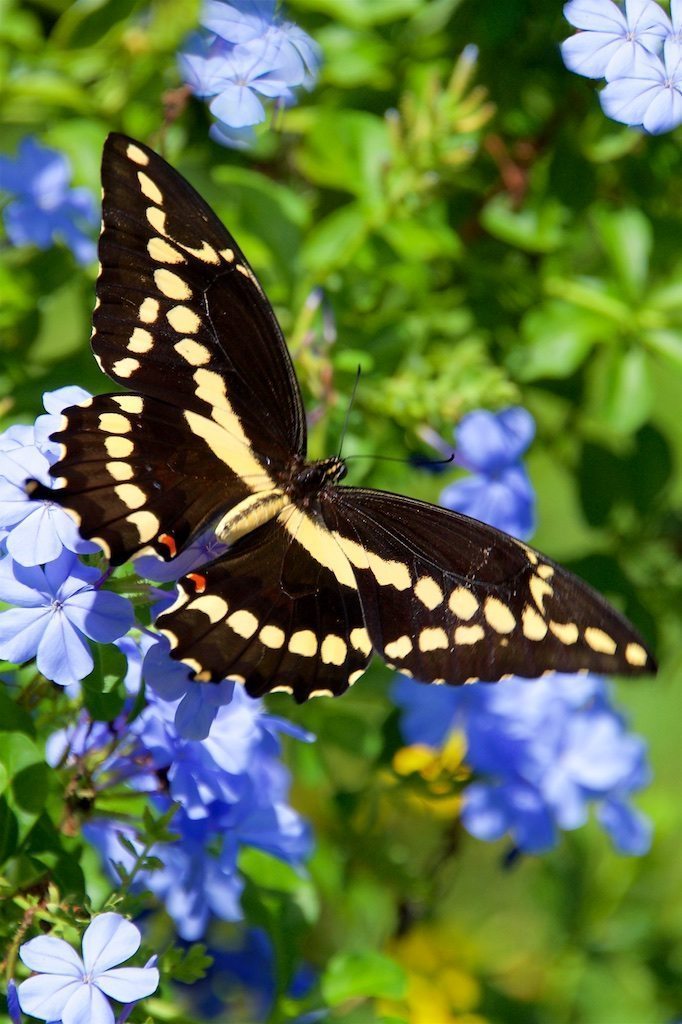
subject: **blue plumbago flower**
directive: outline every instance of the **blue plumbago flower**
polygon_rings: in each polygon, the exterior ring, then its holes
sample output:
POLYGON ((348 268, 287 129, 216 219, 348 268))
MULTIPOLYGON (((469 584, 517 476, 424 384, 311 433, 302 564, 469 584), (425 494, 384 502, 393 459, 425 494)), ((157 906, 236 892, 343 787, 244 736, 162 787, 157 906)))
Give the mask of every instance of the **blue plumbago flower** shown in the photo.
POLYGON ((671 33, 671 23, 666 13, 655 0, 626 0, 624 10, 611 0, 572 0, 564 6, 564 16, 570 24, 581 30, 561 44, 562 57, 569 70, 586 77, 612 79, 629 75, 639 55, 660 52, 664 39, 671 33))
POLYGON ((0 155, 0 188, 14 197, 4 209, 3 215, 6 231, 13 245, 35 244, 39 249, 47 249, 57 241, 62 241, 70 248, 79 264, 87 264, 94 260, 97 252, 89 230, 97 224, 98 219, 94 202, 88 189, 69 187, 70 171, 66 158, 58 152, 42 146, 32 138, 24 138, 20 144, 16 159, 0 155))
POLYGON ((96 588, 100 575, 96 569, 82 565, 72 552, 65 551, 44 567, 21 565, 8 556, 0 561, 0 599, 16 606, 0 613, 0 657, 18 665, 36 657, 38 669, 49 679, 61 685, 72 685, 87 676, 93 669, 93 659, 86 637, 101 643, 111 642, 127 632, 133 621, 133 609, 127 598, 96 588))
MULTIPOLYGON (((208 737, 200 743, 179 738, 173 724, 174 706, 154 698, 130 727, 131 746, 118 752, 138 772, 139 782, 131 773, 128 781, 136 788, 149 789, 148 780, 155 778, 155 807, 164 812, 175 802, 181 805, 170 827, 180 835, 177 842, 160 845, 151 851, 165 866, 158 870, 138 873, 139 883, 154 892, 176 922, 181 936, 191 941, 202 936, 211 914, 227 921, 241 918, 240 899, 243 883, 236 866, 240 846, 255 846, 298 866, 310 852, 311 840, 309 827, 287 803, 289 775, 279 760, 278 732, 289 731, 305 740, 312 737, 262 712, 261 706, 237 687, 232 702, 219 710, 208 737)), ((120 863, 130 871, 135 861, 131 850, 121 847, 117 837, 122 832, 138 850, 141 846, 131 825, 96 818, 84 827, 84 836, 98 848, 107 864, 120 863)))
POLYGON ((143 673, 145 681, 159 698, 171 703, 174 716, 174 726, 179 736, 189 740, 201 740, 207 737, 221 707, 230 703, 233 698, 236 684, 229 680, 213 685, 197 685, 188 666, 170 657, 168 640, 161 636, 148 650, 144 658, 143 673))
POLYGON ((654 134, 670 131, 682 123, 682 0, 671 0, 670 18, 655 0, 626 0, 624 11, 611 0, 572 0, 563 8, 567 21, 582 30, 562 43, 562 56, 567 67, 574 72, 593 78, 605 77, 607 85, 600 95, 602 110, 612 119, 654 134))
POLYGON ((299 86, 311 87, 320 61, 319 51, 313 40, 302 30, 292 23, 280 20, 276 12, 274 0, 235 0, 231 4, 220 0, 209 0, 204 7, 201 19, 202 31, 193 35, 179 54, 179 63, 184 79, 196 95, 210 101, 210 110, 217 120, 211 131, 212 136, 223 144, 243 148, 253 140, 252 126, 264 122, 266 115, 262 97, 288 103, 293 101, 293 89, 299 86))
POLYGON ((671 38, 665 41, 662 57, 647 53, 638 55, 628 76, 611 80, 600 94, 601 107, 609 117, 619 122, 633 126, 641 126, 651 134, 660 134, 671 130, 682 123, 682 47, 678 41, 671 38))
POLYGON ((108 999, 127 1004, 147 997, 158 988, 159 973, 156 967, 118 967, 138 951, 141 936, 137 927, 116 913, 105 913, 95 917, 82 936, 82 959, 65 940, 50 936, 39 936, 20 946, 20 958, 26 966, 37 973, 18 986, 18 999, 24 1012, 45 1021, 61 1020, 63 1024, 114 1024, 114 1013, 108 999))
POLYGON ((470 413, 462 419, 456 430, 456 462, 473 473, 470 477, 459 480, 445 488, 439 499, 444 506, 477 519, 520 538, 526 539, 533 533, 535 522, 535 493, 520 459, 534 438, 535 426, 531 414, 521 407, 511 407, 496 413, 480 410, 470 413))
POLYGON ((43 395, 43 401, 48 414, 39 416, 34 426, 13 425, 0 435, 0 528, 7 531, 5 546, 16 562, 29 566, 44 564, 57 558, 64 549, 81 553, 94 552, 98 550, 96 545, 81 538, 73 520, 61 507, 48 501, 31 500, 25 490, 26 481, 31 478, 53 487, 56 482, 47 471, 59 456, 58 446, 49 439, 52 432, 59 428, 61 409, 90 399, 89 393, 78 387, 66 387, 43 395))
POLYGON ((629 802, 632 793, 646 785, 650 777, 644 741, 627 731, 626 723, 610 704, 605 682, 597 677, 554 674, 552 678, 536 680, 513 679, 497 686, 477 684, 463 688, 427 688, 401 677, 394 686, 394 697, 403 711, 402 732, 409 743, 441 744, 452 729, 461 729, 468 743, 467 761, 478 777, 465 791, 462 824, 472 835, 491 842, 509 832, 520 850, 539 853, 557 842, 557 829, 572 830, 586 823, 590 805, 596 804, 597 817, 620 853, 642 854, 648 849, 651 836, 650 823, 629 802))

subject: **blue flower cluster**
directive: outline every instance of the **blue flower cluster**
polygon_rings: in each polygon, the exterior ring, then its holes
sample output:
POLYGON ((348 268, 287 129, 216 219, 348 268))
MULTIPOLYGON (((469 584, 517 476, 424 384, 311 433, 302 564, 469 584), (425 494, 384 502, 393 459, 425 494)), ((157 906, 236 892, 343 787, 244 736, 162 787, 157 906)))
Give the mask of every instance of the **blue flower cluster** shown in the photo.
POLYGON ((589 78, 604 78, 607 84, 600 94, 601 105, 607 116, 626 125, 641 127, 651 134, 665 133, 682 124, 682 0, 671 0, 669 16, 655 0, 625 0, 624 9, 610 0, 571 0, 564 6, 564 14, 569 23, 580 30, 561 44, 562 57, 569 70, 589 78))
POLYGON ((200 31, 191 37, 179 55, 180 68, 185 81, 196 96, 209 100, 209 108, 216 121, 209 132, 216 141, 232 147, 244 147, 254 139, 253 126, 263 122, 267 116, 262 99, 273 99, 284 104, 293 103, 295 87, 311 88, 320 62, 320 52, 315 42, 295 24, 282 20, 277 13, 275 0, 207 0, 202 10, 200 31))
POLYGON ((611 706, 605 681, 593 676, 555 675, 544 680, 513 679, 497 685, 478 684, 460 688, 428 687, 400 677, 394 685, 394 698, 403 711, 401 730, 407 742, 439 746, 453 728, 463 731, 467 742, 466 759, 478 778, 465 789, 462 817, 463 826, 475 837, 492 842, 509 833, 518 849, 530 853, 540 853, 556 845, 559 830, 577 829, 587 821, 590 806, 595 805, 597 817, 620 853, 643 855, 650 846, 651 832, 649 821, 629 803, 631 795, 649 782, 645 743, 627 730, 624 720, 611 706))
POLYGON ((118 967, 137 952, 141 939, 138 928, 118 914, 110 912, 97 915, 82 935, 82 959, 67 942, 59 938, 46 935, 36 937, 20 947, 20 958, 27 967, 36 973, 8 994, 8 1005, 13 1022, 20 1020, 15 1002, 26 1013, 41 1020, 66 1024, 114 1024, 114 1015, 109 998, 124 1004, 115 1024, 122 1024, 128 1017, 135 1003, 153 993, 158 988, 159 978, 155 955, 144 967, 118 967))
POLYGON ((92 196, 86 188, 70 188, 70 169, 67 159, 60 153, 42 146, 28 136, 20 144, 16 159, 0 155, 0 191, 7 193, 12 197, 3 210, 4 225, 11 243, 16 246, 33 244, 42 249, 47 249, 57 241, 62 241, 70 248, 79 264, 89 264, 96 258, 96 248, 92 229, 98 224, 98 214, 92 196))
POLYGON ((521 459, 534 437, 535 425, 531 413, 520 407, 510 407, 495 414, 485 410, 477 410, 463 417, 456 430, 456 464, 470 471, 471 475, 455 482, 444 489, 440 497, 441 505, 477 519, 522 539, 527 539, 533 532, 535 525, 535 498, 532 486, 521 459))
MULTIPOLYGON (((557 674, 540 680, 512 679, 493 686, 483 683, 462 687, 428 687, 399 676, 392 695, 402 711, 401 729, 407 743, 440 746, 454 728, 463 732, 467 741, 467 762, 479 778, 465 789, 462 819, 465 828, 480 839, 493 840, 509 833, 520 850, 537 853, 554 846, 559 830, 575 829, 586 822, 590 805, 595 804, 599 820, 621 853, 644 854, 650 845, 650 823, 629 804, 629 796, 650 781, 644 741, 628 732, 621 716, 611 707, 605 681, 591 676, 557 674)), ((516 407, 494 414, 481 410, 464 417, 457 429, 457 463, 472 469, 475 474, 444 489, 441 503, 526 539, 534 526, 534 491, 520 460, 534 436, 534 421, 526 410, 516 407)))
MULTIPOLYGON (((171 826, 179 840, 155 846, 150 852, 164 865, 157 870, 136 874, 136 886, 154 892, 174 920, 181 937, 191 941, 203 936, 211 914, 223 920, 241 919, 240 899, 244 882, 237 869, 237 855, 242 846, 254 846, 298 867, 312 850, 309 827, 287 803, 289 775, 279 759, 279 736, 283 731, 307 742, 310 735, 264 712, 261 702, 249 698, 241 687, 231 685, 229 704, 213 705, 211 725, 202 739, 187 738, 186 732, 196 733, 196 726, 189 723, 184 735, 178 728, 178 707, 184 699, 184 693, 172 702, 147 691, 147 706, 130 724, 128 717, 148 662, 129 648, 135 644, 129 637, 120 643, 128 654, 129 671, 125 682, 132 699, 114 723, 94 723, 84 711, 76 724, 51 735, 47 745, 48 763, 69 765, 101 755, 94 777, 96 787, 122 783, 148 794, 159 814, 178 804, 171 826)), ((130 871, 142 846, 134 828, 127 822, 96 816, 84 826, 84 836, 98 849, 109 869, 117 862, 130 871), (119 835, 128 841, 122 846, 119 835)), ((151 652, 158 646, 146 637, 141 646, 151 652)), ((194 685, 191 690, 212 690, 194 685)))

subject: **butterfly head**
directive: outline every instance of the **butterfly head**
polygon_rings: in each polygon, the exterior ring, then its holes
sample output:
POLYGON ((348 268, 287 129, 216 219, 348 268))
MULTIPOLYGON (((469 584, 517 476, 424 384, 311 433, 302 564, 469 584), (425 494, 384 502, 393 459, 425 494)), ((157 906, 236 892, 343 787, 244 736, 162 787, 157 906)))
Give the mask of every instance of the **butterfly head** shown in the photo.
POLYGON ((294 499, 313 497, 327 486, 335 484, 347 475, 347 467, 345 461, 337 457, 332 457, 314 462, 303 462, 295 468, 290 481, 288 489, 294 499))

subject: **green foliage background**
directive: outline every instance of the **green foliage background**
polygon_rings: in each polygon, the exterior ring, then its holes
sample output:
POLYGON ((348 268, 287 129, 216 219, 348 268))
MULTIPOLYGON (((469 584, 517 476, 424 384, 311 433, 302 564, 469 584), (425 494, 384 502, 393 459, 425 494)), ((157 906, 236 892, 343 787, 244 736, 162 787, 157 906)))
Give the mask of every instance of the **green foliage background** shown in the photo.
MULTIPOLYGON (((535 544, 588 579, 626 612, 653 643, 663 665, 658 679, 617 685, 618 698, 650 745, 655 778, 639 804, 655 821, 654 850, 641 860, 618 857, 595 825, 565 836, 555 853, 504 867, 505 844, 481 844, 461 833, 451 803, 443 814, 422 778, 396 776, 390 762, 400 742, 387 690, 390 675, 378 666, 344 699, 296 708, 282 695, 271 706, 317 733, 317 744, 288 751, 296 782, 293 803, 312 820, 319 841, 306 882, 262 854, 245 857, 248 920, 266 925, 276 944, 281 991, 301 957, 314 964, 322 979, 305 1007, 326 1006, 331 1022, 435 1024, 662 1024, 682 1017, 682 887, 680 773, 680 698, 682 694, 682 135, 649 138, 604 119, 592 84, 563 69, 557 44, 568 32, 559 5, 535 0, 290 0, 287 13, 317 38, 326 55, 318 88, 298 106, 277 115, 250 155, 232 153, 209 142, 207 110, 179 89, 176 49, 196 23, 197 7, 185 0, 0 1, 0 84, 3 151, 11 152, 27 132, 68 154, 76 182, 98 193, 100 148, 108 130, 122 130, 157 147, 193 182, 234 233, 266 286, 294 353, 314 423, 310 449, 315 456, 335 451, 357 364, 363 371, 345 453, 404 455, 422 449, 428 428, 448 437, 462 413, 520 402, 534 413, 539 429, 528 463, 540 506, 535 544), (478 64, 462 52, 469 42, 479 47, 478 64)), ((94 278, 60 248, 43 253, 6 247, 0 255, 0 408, 6 424, 35 418, 42 391, 70 383, 107 391, 87 348, 94 278)), ((42 804, 58 797, 42 759, 42 741, 2 698, 2 764, 29 772, 35 809, 23 803, 0 914, 9 937, 32 901, 31 882, 58 879, 57 904, 79 880, 71 859, 82 849, 72 836, 21 851, 42 804), (16 726, 25 740, 18 755, 8 737, 16 726)), ((435 500, 445 478, 370 458, 353 463, 353 478, 435 500)), ((167 984, 161 997, 147 1001, 155 1022, 190 1020, 167 984)), ((292 1020, 301 1007, 281 995, 272 1020, 292 1020)), ((81 859, 91 895, 101 884, 93 856, 81 859)), ((192 978, 191 966, 166 956, 166 971, 192 978)), ((248 1020, 248 1004, 238 1004, 231 1020, 248 1020)))

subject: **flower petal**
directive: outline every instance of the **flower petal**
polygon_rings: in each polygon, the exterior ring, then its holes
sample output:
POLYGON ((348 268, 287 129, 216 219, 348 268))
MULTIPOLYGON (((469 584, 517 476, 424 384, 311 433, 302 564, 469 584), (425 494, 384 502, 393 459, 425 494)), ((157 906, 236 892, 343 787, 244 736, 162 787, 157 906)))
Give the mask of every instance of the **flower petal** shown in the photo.
POLYGON ((139 929, 131 922, 116 913, 109 912, 96 916, 83 935, 83 959, 87 973, 99 974, 129 959, 139 948, 141 938, 139 929))
POLYGON ((159 971, 155 968, 125 968, 111 969, 99 975, 96 982, 98 988, 108 996, 122 1003, 133 1002, 140 1000, 148 996, 157 989, 159 982, 159 971))
POLYGON ((91 672, 94 664, 88 643, 69 621, 62 609, 51 614, 49 623, 39 644, 37 654, 37 667, 47 678, 61 685, 66 686, 82 680, 91 672))
POLYGON ((63 1011, 61 1024, 114 1024, 114 1013, 104 994, 95 985, 90 984, 82 986, 73 994, 63 1011))
POLYGON ((120 595, 105 591, 85 590, 70 597, 66 605, 66 613, 71 623, 79 630, 91 639, 101 643, 110 643, 124 635, 132 626, 134 618, 132 606, 128 600, 120 595))
POLYGON ((50 621, 52 612, 46 608, 12 608, 0 614, 0 657, 15 664, 21 664, 32 659, 35 655, 42 641, 50 621))
POLYGON ((76 979, 54 974, 38 974, 21 983, 18 988, 18 996, 20 1005, 23 1011, 32 1016, 48 1021, 53 1021, 61 1018, 65 1007, 76 992, 85 987, 81 978, 76 979))
POLYGON ((265 111, 261 102, 248 86, 242 86, 235 84, 227 84, 221 91, 210 103, 210 111, 218 120, 231 127, 238 128, 257 124, 265 121, 265 111))
POLYGON ((33 971, 42 972, 53 975, 66 976, 70 978, 80 978, 83 973, 83 963, 81 958, 71 945, 64 940, 53 936, 39 936, 20 946, 19 957, 25 965, 33 971))

